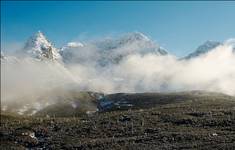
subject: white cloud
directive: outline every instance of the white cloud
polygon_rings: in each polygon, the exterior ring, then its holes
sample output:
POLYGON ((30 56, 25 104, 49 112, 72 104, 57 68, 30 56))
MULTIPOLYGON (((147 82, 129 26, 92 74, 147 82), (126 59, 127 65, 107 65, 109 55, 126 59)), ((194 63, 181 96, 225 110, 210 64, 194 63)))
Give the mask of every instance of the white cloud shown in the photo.
MULTIPOLYGON (((169 55, 165 56, 158 56, 151 53, 144 55, 137 53, 130 54, 117 64, 112 64, 102 67, 96 65, 97 61, 96 57, 99 53, 99 50, 95 47, 91 46, 80 49, 74 53, 79 63, 71 64, 64 66, 58 63, 25 61, 28 60, 26 59, 20 63, 12 64, 2 64, 1 89, 2 94, 1 97, 3 104, 8 102, 21 103, 23 102, 28 103, 43 102, 48 105, 48 101, 52 103, 56 100, 63 99, 72 99, 73 95, 68 94, 72 91, 80 91, 85 90, 108 93, 123 92, 148 92, 198 90, 205 90, 226 93, 224 94, 235 95, 235 55, 231 46, 231 44, 225 44, 218 47, 206 54, 196 58, 188 60, 179 60, 173 56, 169 55), (81 55, 84 61, 80 61, 81 55)), ((129 49, 126 45, 124 49, 129 49)), ((231 41, 225 43, 231 43, 231 41)))

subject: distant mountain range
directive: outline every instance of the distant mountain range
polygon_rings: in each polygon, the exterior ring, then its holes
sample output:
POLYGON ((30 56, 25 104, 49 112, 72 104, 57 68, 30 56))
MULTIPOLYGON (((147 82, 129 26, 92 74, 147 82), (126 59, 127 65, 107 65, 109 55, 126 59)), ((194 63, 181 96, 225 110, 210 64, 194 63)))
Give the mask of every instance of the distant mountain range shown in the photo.
MULTIPOLYGON (((97 65, 102 66, 106 66, 110 64, 114 64, 118 63, 126 57, 132 54, 141 54, 139 55, 153 54, 157 56, 161 56, 170 55, 167 51, 149 38, 145 35, 139 32, 135 32, 126 34, 120 37, 115 39, 111 38, 89 43, 71 42, 67 44, 61 48, 56 48, 46 37, 42 32, 39 31, 29 38, 24 47, 19 53, 25 56, 29 56, 37 60, 46 60, 57 61, 65 63, 84 63, 88 61, 93 61, 97 65)), ((233 46, 235 52, 235 45, 234 39, 226 43, 223 43, 215 41, 207 41, 201 45, 193 52, 186 56, 180 59, 192 59, 206 54, 217 47, 224 44, 228 44, 233 46)), ((11 62, 16 62, 17 58, 13 56, 6 56, 1 52, 1 60, 4 62, 8 61, 11 62)))

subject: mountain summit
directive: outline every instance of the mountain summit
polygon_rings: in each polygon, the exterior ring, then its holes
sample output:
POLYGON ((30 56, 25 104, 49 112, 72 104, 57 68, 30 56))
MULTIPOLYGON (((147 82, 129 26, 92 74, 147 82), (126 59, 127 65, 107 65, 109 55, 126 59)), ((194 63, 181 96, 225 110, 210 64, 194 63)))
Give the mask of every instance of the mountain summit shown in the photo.
POLYGON ((145 35, 143 33, 137 32, 131 32, 133 33, 128 33, 118 38, 107 39, 99 42, 97 44, 98 47, 103 50, 109 50, 117 49, 114 51, 121 51, 120 48, 124 49, 126 53, 139 53, 143 54, 150 53, 154 53, 158 55, 166 55, 167 53, 167 51, 166 51, 161 48, 149 38, 145 35))
POLYGON ((142 33, 138 32, 133 32, 124 35, 118 38, 114 39, 105 40, 97 44, 98 45, 97 47, 101 50, 102 56, 100 60, 100 65, 104 66, 109 62, 116 64, 122 60, 126 57, 130 55, 137 54, 144 55, 149 54, 153 54, 159 56, 167 55, 169 53, 168 52, 142 33))
POLYGON ((211 41, 209 40, 207 41, 198 47, 195 52, 191 53, 185 57, 185 59, 189 59, 197 57, 207 53, 213 49, 221 45, 222 45, 222 43, 215 41, 211 41))
POLYGON ((133 33, 128 33, 116 38, 110 38, 97 41, 85 44, 83 44, 79 42, 75 42, 69 43, 61 49, 61 54, 65 63, 76 63, 81 62, 83 63, 87 61, 93 61, 92 63, 96 64, 103 67, 112 64, 117 64, 121 61, 125 59, 127 56, 137 54, 141 55, 152 54, 159 56, 167 55, 169 53, 168 52, 142 33, 138 32, 131 32, 133 33), (87 51, 89 50, 90 52, 87 51))
POLYGON ((24 52, 28 55, 29 55, 34 58, 36 58, 42 60, 57 60, 61 58, 61 57, 58 51, 52 44, 45 36, 41 31, 38 31, 38 32, 31 37, 30 37, 26 43, 24 48, 24 52))
POLYGON ((121 41, 124 43, 132 42, 139 41, 151 41, 147 36, 140 32, 131 32, 133 33, 129 33, 125 35, 121 38, 119 39, 121 43, 121 41))

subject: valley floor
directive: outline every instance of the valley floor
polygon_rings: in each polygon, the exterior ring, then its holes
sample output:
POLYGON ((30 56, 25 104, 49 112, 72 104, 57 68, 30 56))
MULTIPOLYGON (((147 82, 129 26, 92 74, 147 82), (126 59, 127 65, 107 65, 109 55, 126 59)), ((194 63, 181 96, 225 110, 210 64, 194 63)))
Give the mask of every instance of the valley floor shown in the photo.
POLYGON ((171 104, 148 109, 129 110, 121 111, 116 111, 100 113, 95 113, 88 116, 61 118, 54 118, 26 117, 22 118, 4 115, 3 113, 1 116, 1 149, 23 149, 28 148, 35 149, 39 148, 44 149, 135 149, 133 150, 140 149, 199 149, 235 149, 235 102, 225 103, 192 103, 171 104), (26 135, 32 132, 32 135, 26 135))

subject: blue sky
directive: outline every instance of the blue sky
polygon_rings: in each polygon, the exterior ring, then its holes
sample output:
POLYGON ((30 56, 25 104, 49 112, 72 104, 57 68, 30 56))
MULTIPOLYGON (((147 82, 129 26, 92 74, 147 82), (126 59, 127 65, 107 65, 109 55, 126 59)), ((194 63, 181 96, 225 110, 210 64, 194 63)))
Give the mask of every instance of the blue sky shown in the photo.
POLYGON ((223 41, 230 38, 235 38, 235 2, 178 2, 174 1, 162 2, 153 1, 121 2, 79 2, 73 1, 67 2, 63 1, 57 2, 1 2, 1 43, 3 51, 15 45, 22 43, 35 32, 39 30, 45 33, 48 38, 58 47, 60 47, 67 42, 77 40, 84 40, 122 34, 126 32, 130 32, 137 31, 142 32, 174 54, 178 56, 183 56, 194 50, 198 46, 207 40, 212 40, 223 41))

